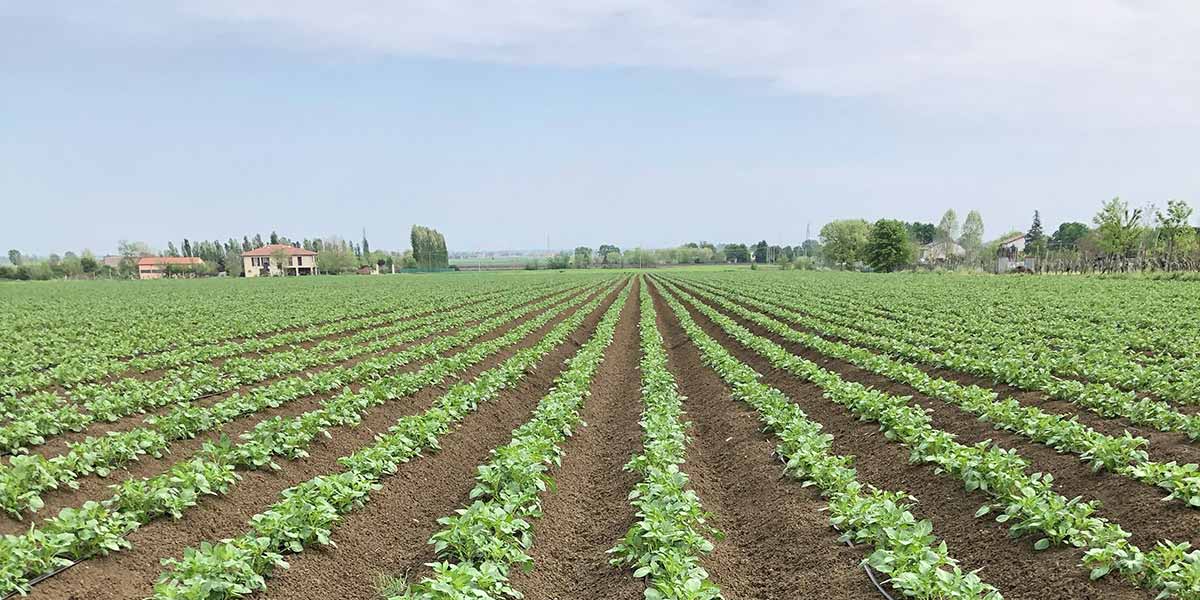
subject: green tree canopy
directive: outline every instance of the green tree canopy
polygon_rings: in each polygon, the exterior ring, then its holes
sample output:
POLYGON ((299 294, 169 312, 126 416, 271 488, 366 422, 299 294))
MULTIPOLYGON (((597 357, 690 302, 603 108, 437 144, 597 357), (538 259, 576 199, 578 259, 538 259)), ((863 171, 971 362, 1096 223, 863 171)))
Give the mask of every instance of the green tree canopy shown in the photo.
POLYGON ((830 263, 842 266, 849 266, 858 261, 863 259, 863 255, 871 227, 865 220, 857 219, 833 221, 823 226, 819 235, 823 254, 830 263))
POLYGON ((1168 200, 1167 211, 1157 210, 1155 216, 1155 221, 1159 231, 1159 240, 1167 257, 1174 260, 1179 253, 1189 251, 1195 246, 1196 236, 1195 231, 1189 223, 1193 210, 1187 203, 1181 200, 1168 200))
POLYGON ((963 224, 962 233, 959 239, 959 244, 968 254, 972 256, 978 253, 982 246, 984 233, 984 224, 980 213, 976 210, 971 210, 968 214, 963 224))
POLYGON ((1117 196, 1104 204, 1099 212, 1094 216, 1093 221, 1097 226, 1098 244, 1102 251, 1110 255, 1126 257, 1132 256, 1136 248, 1142 232, 1141 222, 1142 214, 1142 209, 1129 209, 1127 203, 1117 196))
POLYGON ((434 229, 417 225, 413 225, 410 235, 410 242, 412 247, 413 257, 419 269, 430 270, 449 267, 448 258, 448 252, 444 237, 441 233, 434 229))
POLYGON ((904 223, 896 220, 881 219, 872 226, 865 246, 864 253, 865 262, 878 272, 891 272, 899 269, 911 263, 913 259, 913 247, 911 243, 904 223))
POLYGON ((1089 227, 1085 224, 1077 222, 1066 222, 1059 225, 1057 229, 1050 237, 1050 245, 1056 249, 1072 249, 1077 248, 1079 241, 1090 232, 1089 227))
POLYGON ((960 234, 957 213, 952 209, 948 209, 943 215, 937 227, 935 235, 935 241, 942 242, 952 242, 958 238, 960 234))

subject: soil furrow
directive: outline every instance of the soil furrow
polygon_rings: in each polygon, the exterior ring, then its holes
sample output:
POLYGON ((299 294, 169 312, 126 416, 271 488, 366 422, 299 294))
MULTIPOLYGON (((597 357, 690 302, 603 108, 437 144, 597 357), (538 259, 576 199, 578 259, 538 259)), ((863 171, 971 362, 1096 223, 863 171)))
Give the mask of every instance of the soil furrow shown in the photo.
POLYGON ((654 288, 659 327, 669 351, 669 366, 685 399, 684 407, 693 422, 687 462, 683 465, 705 509, 713 514, 713 523, 725 536, 715 544, 714 552, 701 561, 728 600, 811 598, 867 599, 880 597, 858 564, 864 558, 863 551, 846 546, 829 523, 824 501, 815 490, 782 475, 782 466, 774 455, 775 440, 761 430, 756 411, 734 399, 720 377, 702 362, 700 354, 654 288))
POLYGON ((436 521, 466 503, 478 466, 489 458, 491 450, 511 440, 511 431, 530 418, 540 398, 548 392, 555 377, 564 369, 565 363, 591 335, 606 309, 616 297, 613 293, 570 338, 541 361, 538 368, 524 376, 517 385, 480 406, 478 411, 466 417, 459 428, 442 438, 440 450, 401 466, 396 474, 382 480, 383 487, 372 494, 371 500, 361 509, 348 514, 332 536, 335 546, 317 548, 289 558, 290 568, 270 580, 266 591, 255 597, 288 599, 320 597, 378 599, 381 583, 386 578, 402 577, 411 582, 429 570, 424 565, 436 559, 428 540, 441 527, 436 521))
MULTIPOLYGON (((173 442, 170 447, 171 452, 160 458, 145 456, 121 469, 115 470, 107 477, 91 476, 80 478, 78 490, 67 488, 47 492, 43 498, 46 504, 34 517, 26 517, 25 521, 0 520, 0 534, 18 533, 27 528, 29 521, 37 522, 56 515, 61 508, 78 506, 87 500, 99 500, 112 495, 109 486, 116 482, 130 478, 152 477, 165 471, 175 464, 188 459, 201 449, 206 441, 219 441, 223 435, 237 441, 239 435, 253 429, 259 422, 278 416, 287 419, 318 408, 323 401, 337 394, 339 391, 309 396, 297 399, 275 408, 271 408, 238 418, 210 432, 203 433, 195 438, 173 442)), ((545 311, 540 311, 509 322, 479 338, 477 343, 498 337, 545 311)), ((410 363, 395 370, 391 374, 415 371, 436 359, 431 358, 410 363)), ((443 357, 451 356, 464 350, 460 346, 439 354, 443 357)), ((353 383, 348 386, 355 393, 363 387, 361 383, 353 383)), ((435 335, 447 335, 459 330, 455 329, 435 335)), ((404 348, 424 342, 418 341, 404 346, 404 348)))
MULTIPOLYGON (((896 357, 906 361, 930 375, 965 385, 974 385, 995 391, 1001 399, 1010 397, 1027 406, 1032 406, 1053 414, 1076 417, 1078 421, 1106 435, 1121 436, 1126 431, 1147 439, 1150 443, 1149 452, 1152 459, 1163 462, 1200 463, 1200 449, 1182 432, 1165 432, 1135 424, 1124 418, 1106 418, 1070 402, 1051 398, 1041 391, 1020 388, 981 376, 896 357)), ((855 342, 833 334, 787 322, 788 325, 800 331, 850 345, 859 345, 855 342)), ((795 310, 778 301, 771 304, 790 310, 795 310)), ((751 310, 755 310, 753 306, 743 305, 751 310)))
MULTIPOLYGON (((363 354, 343 361, 313 367, 302 372, 287 373, 239 386, 232 390, 206 395, 190 401, 194 405, 208 407, 218 403, 236 394, 245 395, 258 388, 263 388, 287 379, 328 371, 339 367, 349 369, 366 360, 399 352, 411 347, 425 343, 463 328, 472 326, 480 321, 476 320, 461 327, 436 333, 373 352, 363 354)), ((142 426, 145 418, 150 415, 161 416, 167 414, 181 402, 153 408, 147 411, 131 414, 112 422, 96 421, 78 432, 66 432, 49 437, 47 442, 32 449, 32 451, 49 457, 66 452, 69 444, 81 441, 90 436, 96 436, 112 432, 126 431, 142 426)), ((542 301, 551 294, 547 294, 518 305, 525 306, 542 301)))
POLYGON ((635 520, 635 512, 626 497, 638 480, 637 473, 625 471, 623 467, 641 448, 641 384, 639 366, 638 312, 639 284, 635 285, 625 305, 612 342, 597 372, 581 414, 585 424, 564 444, 562 465, 551 473, 555 483, 555 490, 544 495, 542 516, 533 523, 534 543, 529 553, 533 560, 533 571, 513 575, 513 586, 531 600, 561 600, 581 598, 613 600, 638 600, 643 598, 644 583, 632 577, 632 571, 611 565, 608 551, 623 537, 635 520))
POLYGON ((1113 577, 1090 582, 1087 570, 1078 565, 1083 552, 1072 548, 1053 548, 1039 552, 1032 549, 1034 539, 1011 540, 1007 526, 988 518, 974 518, 974 512, 990 498, 980 492, 965 492, 961 482, 947 475, 938 475, 928 466, 909 463, 909 452, 900 444, 887 441, 876 424, 860 421, 846 409, 825 398, 820 388, 770 366, 767 361, 729 337, 705 316, 689 306, 688 310, 699 325, 740 360, 750 365, 764 376, 764 382, 783 391, 832 436, 832 452, 855 455, 859 480, 884 489, 898 489, 913 495, 920 502, 913 509, 915 516, 932 520, 935 533, 947 543, 949 554, 957 559, 965 570, 978 570, 981 578, 995 586, 1010 600, 1081 600, 1153 598, 1154 594, 1133 588, 1113 577))
POLYGON ((1187 541, 1195 545, 1200 541, 1200 512, 1177 501, 1162 501, 1168 492, 1108 471, 1095 472, 1075 454, 1061 453, 1046 445, 1039 444, 1019 435, 998 429, 953 405, 927 396, 912 387, 788 341, 758 325, 725 311, 713 303, 705 303, 757 334, 778 343, 792 353, 837 373, 845 380, 857 382, 894 395, 912 396, 912 403, 925 409, 930 416, 934 427, 955 434, 961 443, 970 444, 991 440, 1006 448, 1014 449, 1029 462, 1031 471, 1049 473, 1054 476, 1053 489, 1068 498, 1081 496, 1086 500, 1097 500, 1100 504, 1098 515, 1118 523, 1133 536, 1131 541, 1143 548, 1152 547, 1158 540, 1187 541))
MULTIPOLYGON (((184 549, 203 542, 232 537, 246 531, 249 518, 278 500, 281 491, 320 474, 340 471, 336 460, 372 443, 376 435, 385 431, 401 416, 425 410, 453 384, 452 380, 437 386, 427 387, 413 396, 397 400, 369 410, 357 426, 331 428, 329 439, 318 438, 309 449, 310 457, 292 461, 280 461, 282 468, 277 471, 254 471, 243 473, 243 479, 224 497, 207 499, 188 511, 178 521, 158 520, 144 526, 128 536, 134 548, 113 555, 87 561, 34 587, 31 597, 100 600, 145 597, 150 593, 153 583, 162 570, 160 559, 180 556, 184 549)), ((461 378, 469 379, 505 360, 517 351, 531 345, 557 323, 566 318, 564 313, 523 340, 469 370, 461 378)), ((577 347, 580 334, 578 330, 570 343, 539 364, 543 367, 533 375, 559 368, 562 359, 577 347)), ((612 291, 585 322, 584 331, 591 332, 608 305, 616 298, 617 291, 612 291)), ((344 598, 345 587, 354 582, 338 580, 336 584, 344 598)), ((453 434, 445 439, 448 446, 464 436, 453 434)), ((423 459, 401 467, 402 474, 413 465, 422 465, 423 459)), ((375 525, 367 525, 373 535, 381 533, 375 525)), ((378 556, 361 556, 364 561, 374 562, 378 556)), ((299 563, 312 552, 293 558, 299 563)), ((480 410, 493 409, 492 403, 486 403, 480 410)), ((307 592, 300 597, 313 597, 307 592)))

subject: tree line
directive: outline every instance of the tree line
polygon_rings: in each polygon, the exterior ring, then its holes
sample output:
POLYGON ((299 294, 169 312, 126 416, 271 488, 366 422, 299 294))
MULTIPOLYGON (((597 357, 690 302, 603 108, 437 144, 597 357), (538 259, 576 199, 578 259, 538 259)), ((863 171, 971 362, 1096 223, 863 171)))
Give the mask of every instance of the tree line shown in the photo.
MULTIPOLYGON (((444 236, 439 231, 416 225, 412 231, 413 250, 403 252, 372 250, 364 230, 361 241, 347 241, 337 236, 295 240, 273 231, 266 237, 260 234, 244 235, 240 241, 231 237, 224 241, 183 239, 177 244, 168 240, 165 250, 157 252, 144 242, 119 240, 116 256, 99 259, 88 249, 79 253, 51 254, 47 257, 28 256, 15 249, 10 249, 7 254, 9 265, 0 265, 0 279, 39 280, 66 278, 137 278, 139 259, 152 256, 200 258, 203 262, 198 265, 166 265, 163 270, 169 276, 209 276, 223 273, 229 276, 241 276, 243 272, 242 253, 268 245, 285 245, 317 252, 317 267, 320 272, 328 274, 350 273, 367 266, 383 271, 448 268, 448 253, 444 236)), ((283 265, 286 261, 286 252, 272 253, 272 262, 283 265)))

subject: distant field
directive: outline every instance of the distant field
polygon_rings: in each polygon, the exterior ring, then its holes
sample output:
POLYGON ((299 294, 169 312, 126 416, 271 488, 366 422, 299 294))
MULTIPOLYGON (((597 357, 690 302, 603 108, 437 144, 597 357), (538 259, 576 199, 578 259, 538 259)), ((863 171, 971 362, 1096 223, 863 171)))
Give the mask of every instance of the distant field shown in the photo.
POLYGON ((538 259, 523 257, 508 257, 504 258, 489 258, 449 259, 450 264, 468 270, 475 268, 495 270, 514 269, 523 269, 527 265, 534 262, 538 262, 538 259))
POLYGON ((638 271, 600 270, 201 280, 25 282, 0 286, 0 510, 0 593, 29 592, 33 598, 377 598, 692 599, 895 598, 1200 598, 1200 407, 1200 283, 1067 277, 801 272, 716 266, 638 271))

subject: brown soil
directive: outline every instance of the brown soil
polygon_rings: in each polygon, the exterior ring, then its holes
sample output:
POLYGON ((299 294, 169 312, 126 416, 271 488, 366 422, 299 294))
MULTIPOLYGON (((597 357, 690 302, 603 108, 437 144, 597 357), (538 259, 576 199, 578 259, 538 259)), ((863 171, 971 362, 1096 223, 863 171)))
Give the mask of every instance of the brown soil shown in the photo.
MULTIPOLYGON (((0 534, 16 534, 27 528, 30 521, 37 522, 56 515, 61 508, 78 506, 87 500, 97 500, 111 496, 110 485, 117 481, 132 478, 152 477, 166 471, 173 465, 189 458, 201 449, 205 442, 219 440, 223 435, 236 440, 240 434, 250 431, 261 421, 278 416, 287 419, 318 408, 321 402, 335 394, 328 393, 299 398, 276 408, 271 408, 238 418, 212 431, 204 433, 192 439, 173 442, 170 446, 171 452, 160 458, 145 456, 121 469, 116 470, 107 477, 89 476, 78 479, 79 489, 74 490, 67 488, 49 491, 43 496, 46 506, 38 512, 22 521, 10 519, 0 520, 0 534)), ((523 316, 490 332, 478 339, 485 341, 499 336, 536 316, 540 312, 523 316)), ((411 362, 397 369, 395 373, 415 371, 434 359, 411 362)), ((360 391, 362 384, 354 383, 348 386, 353 392, 360 391)), ((455 348, 440 354, 446 356, 458 353, 462 348, 455 348)), ((396 348, 397 351, 423 342, 419 340, 396 348)))
MULTIPOLYGON (((335 459, 372 444, 376 434, 382 433, 400 417, 426 409, 451 385, 451 381, 368 411, 359 426, 330 428, 331 439, 319 438, 309 449, 309 458, 281 463, 283 468, 274 472, 248 472, 226 497, 206 499, 188 511, 180 521, 156 520, 128 536, 133 549, 87 561, 34 587, 32 598, 61 598, 84 600, 139 598, 149 595, 154 581, 163 570, 160 559, 180 556, 183 550, 201 543, 236 536, 246 531, 249 518, 277 501, 281 491, 317 475, 341 470, 335 459)), ((502 396, 532 405, 529 385, 544 384, 561 368, 561 363, 592 330, 606 306, 616 297, 614 291, 568 342, 540 363, 540 368, 524 379, 528 382, 507 391, 502 396)), ((506 406, 503 401, 485 404, 463 423, 468 435, 454 433, 447 437, 444 451, 453 451, 455 446, 500 430, 506 436, 508 429, 500 426, 506 406)), ((467 380, 503 361, 522 348, 530 346, 565 316, 561 316, 520 342, 469 370, 461 377, 467 380)), ((390 489, 400 487, 415 493, 432 492, 439 483, 470 486, 470 477, 451 476, 443 462, 441 470, 433 470, 426 488, 390 485, 396 478, 388 479, 390 489)), ((346 570, 357 560, 370 573, 378 571, 381 555, 360 552, 342 555, 333 563, 346 570)), ((336 590, 334 597, 347 597, 351 586, 371 586, 371 581, 329 576, 335 571, 325 570, 322 579, 336 590)), ((376 522, 367 522, 357 527, 367 531, 367 537, 400 534, 410 525, 407 521, 400 527, 382 527, 376 522)), ((381 489, 364 510, 346 516, 349 523, 379 506, 394 508, 388 495, 381 489)), ((305 562, 323 553, 317 551, 291 557, 296 572, 303 572, 305 562)), ((357 528, 341 526, 334 538, 339 544, 357 528)), ((428 457, 400 467, 401 475, 426 464, 428 457)), ((302 593, 292 597, 314 597, 313 588, 307 585, 302 593)))
POLYGON ((424 564, 436 560, 427 539, 441 527, 436 521, 467 502, 478 464, 486 462, 492 449, 511 440, 511 431, 529 418, 538 401, 548 392, 554 378, 562 371, 565 362, 590 336, 604 311, 615 297, 610 297, 567 342, 555 350, 517 384, 466 418, 460 428, 444 438, 441 451, 402 466, 395 475, 386 479, 363 509, 349 514, 332 536, 336 546, 315 549, 290 559, 291 567, 270 580, 264 597, 287 599, 316 597, 379 598, 378 586, 382 577, 401 577, 413 582, 428 572, 424 564))
MULTIPOLYGON (((1164 432, 1135 424, 1124 418, 1106 418, 1073 403, 1048 397, 1044 392, 1025 389, 994 381, 988 378, 923 363, 911 362, 915 366, 932 376, 968 385, 974 385, 996 391, 1000 398, 1012 398, 1024 405, 1037 407, 1049 413, 1075 417, 1080 422, 1104 434, 1120 437, 1126 431, 1146 439, 1150 442, 1149 452, 1152 459, 1164 462, 1175 461, 1182 463, 1200 463, 1200 448, 1183 433, 1175 432, 1164 432)), ((830 334, 805 328, 789 322, 793 328, 834 341, 855 345, 853 341, 830 334)), ((772 303, 785 309, 789 307, 776 303, 772 303)))
POLYGON ((782 467, 773 453, 776 440, 762 432, 754 409, 733 399, 728 388, 712 370, 703 364, 699 353, 664 302, 655 294, 659 326, 669 350, 669 366, 686 398, 684 406, 693 422, 687 462, 683 465, 705 509, 714 515, 712 524, 724 533, 724 539, 715 543, 714 552, 701 561, 729 600, 812 598, 879 598, 878 594, 859 565, 864 556, 861 550, 846 546, 831 527, 818 492, 782 475, 782 467))
POLYGON ((844 408, 825 398, 820 388, 770 366, 767 361, 726 335, 708 319, 689 307, 692 316, 704 330, 737 357, 764 375, 764 382, 783 391, 833 437, 832 452, 855 455, 859 480, 884 489, 903 490, 921 502, 913 508, 914 515, 932 520, 935 533, 947 543, 950 555, 958 559, 965 570, 978 570, 981 577, 996 587, 1010 600, 1021 599, 1056 600, 1152 598, 1154 594, 1134 589, 1114 577, 1089 582, 1087 571, 1079 565, 1083 552, 1070 548, 1054 548, 1040 552, 1032 550, 1033 539, 1011 540, 1006 526, 988 518, 976 519, 973 514, 989 498, 980 492, 966 493, 957 478, 936 474, 928 466, 908 463, 908 450, 900 444, 889 442, 881 435, 876 424, 860 421, 844 408))
MULTIPOLYGON (((195 405, 209 407, 236 394, 247 395, 256 389, 266 387, 283 380, 303 375, 318 373, 340 367, 349 369, 365 360, 402 351, 408 348, 425 343, 458 330, 457 328, 392 346, 375 352, 363 354, 344 361, 315 367, 301 373, 295 372, 287 373, 240 386, 230 391, 204 395, 190 402, 195 405)), ((175 404, 171 404, 153 408, 143 413, 135 413, 111 422, 100 421, 92 423, 79 432, 67 432, 49 437, 45 444, 35 447, 33 451, 48 457, 64 453, 68 450, 69 444, 79 442, 90 436, 102 435, 107 432, 118 432, 125 431, 144 426, 143 420, 149 415, 161 416, 167 414, 174 408, 175 404)), ((543 300, 548 296, 542 296, 522 304, 523 307, 543 300)), ((466 328, 475 324, 479 321, 471 321, 466 328)))
POLYGON ((554 470, 555 492, 543 496, 543 516, 534 522, 534 543, 529 552, 534 564, 532 572, 513 574, 512 585, 530 600, 602 599, 609 600, 641 600, 645 586, 629 570, 611 565, 608 550, 623 537, 635 520, 635 514, 626 497, 638 480, 637 474, 623 470, 623 466, 641 450, 641 429, 639 423, 641 405, 638 326, 638 291, 636 284, 623 311, 612 342, 597 372, 582 414, 585 424, 565 443, 562 466, 554 470))
MULTIPOLYGON (((1101 508, 1097 515, 1114 521, 1133 534, 1132 541, 1142 548, 1150 548, 1158 540, 1188 541, 1195 545, 1200 541, 1200 510, 1192 509, 1177 501, 1163 502, 1166 492, 1123 476, 1105 472, 1096 473, 1076 455, 1059 453, 1051 447, 1033 442, 1019 435, 996 429, 972 415, 948 403, 928 397, 911 387, 787 341, 759 326, 737 316, 721 311, 741 325, 785 347, 788 351, 836 372, 848 381, 853 381, 896 395, 912 397, 912 401, 930 413, 933 427, 955 434, 960 442, 971 445, 989 439, 1005 448, 1016 449, 1030 464, 1030 471, 1049 473, 1055 477, 1054 490, 1069 498, 1081 496, 1086 500, 1098 500, 1101 508)), ((707 303, 712 308, 720 310, 715 304, 707 303)))

